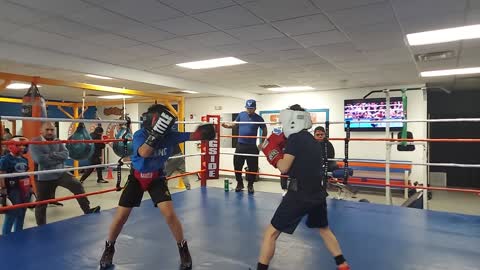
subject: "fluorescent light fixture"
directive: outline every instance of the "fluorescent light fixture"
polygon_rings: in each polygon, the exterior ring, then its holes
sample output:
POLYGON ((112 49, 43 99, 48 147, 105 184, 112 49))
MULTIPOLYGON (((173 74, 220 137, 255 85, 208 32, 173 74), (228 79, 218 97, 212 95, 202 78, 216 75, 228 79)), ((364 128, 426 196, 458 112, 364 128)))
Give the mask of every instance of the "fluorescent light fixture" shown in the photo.
POLYGON ((234 57, 224 57, 226 58, 221 58, 206 60, 201 61, 191 62, 176 64, 178 66, 191 69, 204 69, 220 67, 227 66, 238 65, 248 63, 244 61, 234 57))
MULTIPOLYGON (((10 84, 5 88, 15 90, 29 89, 31 85, 32 84, 22 83, 12 83, 10 84)), ((42 86, 38 85, 36 86, 39 88, 42 86)))
POLYGON ((187 90, 183 90, 180 92, 191 94, 195 94, 199 93, 199 92, 187 90))
POLYGON ((268 90, 276 92, 294 91, 299 91, 314 90, 314 88, 309 86, 292 86, 288 87, 283 87, 267 88, 268 90))
POLYGON ((438 30, 430 31, 408 34, 406 35, 409 45, 413 46, 422 45, 442 43, 463 40, 471 39, 480 38, 480 24, 474 25, 459 27, 442 29, 438 30))
POLYGON ((105 99, 124 99, 133 98, 133 96, 121 95, 112 95, 108 96, 98 96, 98 98, 105 99))
POLYGON ((85 74, 85 76, 98 79, 111 80, 112 80, 112 78, 98 75, 89 74, 85 74))
POLYGON ((443 70, 429 71, 421 72, 420 75, 422 77, 435 77, 442 76, 461 75, 472 74, 476 74, 480 73, 480 67, 474 67, 472 68, 467 68, 455 69, 443 70))

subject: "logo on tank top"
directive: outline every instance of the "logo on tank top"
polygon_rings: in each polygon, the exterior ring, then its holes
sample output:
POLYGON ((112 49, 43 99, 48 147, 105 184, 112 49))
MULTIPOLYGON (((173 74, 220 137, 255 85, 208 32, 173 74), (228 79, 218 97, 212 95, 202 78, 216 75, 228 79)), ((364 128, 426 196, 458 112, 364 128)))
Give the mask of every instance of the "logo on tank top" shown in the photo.
POLYGON ((14 168, 16 172, 26 172, 28 169, 28 164, 23 162, 19 162, 14 165, 14 168))
POLYGON ((155 151, 155 156, 166 156, 167 154, 167 148, 160 148, 155 151))

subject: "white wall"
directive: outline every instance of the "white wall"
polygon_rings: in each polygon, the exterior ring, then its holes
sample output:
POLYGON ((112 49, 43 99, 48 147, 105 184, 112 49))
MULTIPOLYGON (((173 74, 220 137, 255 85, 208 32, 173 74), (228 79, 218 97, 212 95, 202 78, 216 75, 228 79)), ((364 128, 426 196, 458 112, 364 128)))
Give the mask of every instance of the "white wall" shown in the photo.
MULTIPOLYGON (((268 110, 279 110, 296 103, 308 109, 330 109, 330 121, 344 121, 343 108, 345 99, 360 99, 371 90, 382 89, 383 87, 377 87, 373 89, 353 89, 284 94, 261 95, 257 102, 257 112, 268 110)), ((187 98, 186 103, 186 115, 193 114, 197 115, 199 120, 202 115, 209 114, 237 113, 244 110, 244 100, 228 98, 187 98), (215 110, 214 106, 222 106, 222 110, 215 110)), ((349 159, 385 159, 385 142, 357 142, 351 141, 349 147, 349 159)), ((408 119, 427 119, 427 114, 426 98, 422 91, 409 91, 408 96, 408 119)), ((391 160, 408 160, 414 162, 424 163, 423 158, 424 154, 423 147, 417 145, 415 152, 398 152, 395 146, 392 147, 391 160)), ((427 138, 426 123, 408 123, 408 130, 413 132, 415 138, 427 138)), ((412 172, 411 179, 421 182, 426 178, 426 167, 420 166, 414 166, 412 172)), ((386 136, 385 132, 352 132, 351 137, 381 138, 386 136)), ((343 125, 330 125, 330 137, 345 137, 343 125)), ((233 156, 221 155, 220 162, 220 168, 233 169, 233 156)), ((261 172, 270 173, 278 172, 261 157, 259 164, 261 172)), ((344 158, 344 143, 340 141, 332 141, 335 147, 337 158, 344 158)), ((199 158, 187 158, 187 170, 197 170, 200 165, 199 158)), ((187 153, 199 152, 196 148, 187 146, 187 153)), ((221 153, 234 152, 233 148, 222 148, 221 153)), ((384 94, 377 93, 370 98, 384 97, 384 94)), ((392 96, 399 96, 399 93, 392 93, 392 96)), ((268 127, 270 133, 273 127, 268 127)), ((384 87, 387 88, 398 88, 396 87, 384 87)))

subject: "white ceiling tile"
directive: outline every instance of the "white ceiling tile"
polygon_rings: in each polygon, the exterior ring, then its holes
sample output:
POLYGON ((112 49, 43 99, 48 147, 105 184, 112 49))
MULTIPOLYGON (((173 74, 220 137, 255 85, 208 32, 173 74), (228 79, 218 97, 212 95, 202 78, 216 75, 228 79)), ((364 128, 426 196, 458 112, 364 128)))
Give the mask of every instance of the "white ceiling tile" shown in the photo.
POLYGON ((100 5, 110 10, 128 17, 139 21, 146 22, 156 21, 161 20, 173 18, 182 16, 182 13, 163 4, 157 1, 153 0, 143 0, 139 1, 123 0, 90 0, 92 3, 100 5))
POLYGON ((172 39, 156 42, 154 42, 153 45, 172 51, 176 52, 193 51, 197 50, 203 47, 201 43, 197 41, 189 40, 185 38, 181 37, 177 37, 172 39))
POLYGON ((413 57, 410 52, 406 47, 401 47, 399 48, 391 48, 386 50, 368 51, 365 52, 365 55, 368 59, 370 63, 377 64, 386 64, 409 63, 414 63, 413 57))
POLYGON ((461 54, 460 59, 460 65, 463 67, 479 67, 480 65, 480 44, 477 43, 479 47, 464 47, 461 54))
POLYGON ((230 0, 203 0, 199 1, 183 0, 160 0, 161 2, 173 7, 187 14, 191 14, 203 12, 235 5, 235 3, 230 0))
POLYGON ((469 0, 469 8, 472 9, 480 9, 480 0, 469 0))
MULTIPOLYGON (((93 6, 84 1, 78 0, 67 0, 69 1, 61 0, 40 0, 42 1, 34 0, 14 0, 10 1, 18 4, 39 10, 52 14, 62 15, 64 16, 88 8, 93 6)), ((4 8, 3 4, 0 4, 4 8)))
POLYGON ((467 18, 466 25, 479 24, 480 24, 480 7, 473 9, 469 9, 467 12, 467 18))
POLYGON ((186 38, 200 43, 208 47, 224 45, 232 44, 240 42, 237 39, 223 32, 218 31, 216 32, 212 32, 194 35, 188 36, 184 38, 186 38))
POLYGON ((255 47, 264 51, 277 51, 281 50, 298 49, 299 49, 303 47, 295 41, 289 38, 284 37, 286 38, 278 38, 266 40, 254 41, 250 43, 255 47))
POLYGON ((293 37, 293 38, 306 47, 311 47, 332 44, 346 42, 348 41, 348 39, 343 33, 336 30, 330 30, 332 31, 328 31, 316 33, 301 35, 293 37))
POLYGON ((339 61, 354 60, 360 58, 365 58, 363 51, 356 48, 353 43, 349 42, 333 44, 323 46, 319 46, 310 48, 311 49, 323 58, 324 58, 330 61, 339 61))
POLYGON ((258 25, 251 26, 232 29, 226 31, 240 40, 245 41, 251 41, 269 39, 283 37, 285 35, 278 31, 271 26, 267 24, 262 24, 258 25))
POLYGON ((297 18, 279 21, 272 23, 277 27, 283 32, 289 35, 298 35, 326 31, 335 29, 335 27, 325 15, 321 14, 317 14, 313 15, 307 16, 297 18))
POLYGON ((462 46, 463 49, 467 48, 476 48, 480 47, 480 39, 473 39, 471 40, 464 40, 461 42, 462 46))
POLYGON ((395 16, 389 2, 380 2, 369 5, 342 10, 337 11, 328 13, 334 24, 340 27, 340 28, 352 26, 358 26, 381 23, 385 21, 391 21, 395 20, 395 16))
POLYGON ((297 0, 293 1, 289 0, 263 0, 265 1, 254 2, 250 2, 245 4, 246 7, 253 12, 258 16, 269 21, 275 21, 320 13, 321 11, 311 4, 311 2, 307 0, 297 0))
POLYGON ((233 6, 225 8, 219 9, 194 15, 198 19, 213 26, 223 29, 238 28, 238 27, 254 25, 261 24, 264 22, 254 15, 253 15, 247 10, 242 7, 238 6, 233 6))
POLYGON ((0 20, 0 36, 6 37, 7 36, 10 34, 15 32, 22 27, 22 26, 12 23, 5 21, 0 20))
POLYGON ((126 66, 128 66, 145 68, 146 69, 150 69, 173 65, 180 63, 186 62, 190 60, 190 57, 181 54, 175 53, 171 54, 152 57, 148 59, 137 61, 133 61, 126 66))
POLYGON ((58 34, 66 36, 72 38, 82 38, 90 36, 99 35, 105 33, 102 31, 100 31, 90 26, 82 24, 57 17, 50 19, 32 25, 33 28, 39 29, 44 31, 58 34))
POLYGON ((30 8, 28 8, 2 0, 0 0, 0 18, 4 21, 9 21, 21 25, 27 25, 35 23, 47 19, 49 15, 37 11, 30 8))
POLYGON ((247 44, 243 43, 239 43, 235 44, 231 44, 227 45, 217 46, 213 49, 215 49, 226 54, 227 55, 236 56, 240 56, 250 54, 254 54, 262 52, 262 51, 247 44))
POLYGON ((101 34, 99 34, 91 36, 80 38, 80 40, 88 41, 89 42, 93 44, 104 46, 110 48, 124 48, 134 46, 140 44, 140 42, 113 34, 105 33, 101 34))
POLYGON ((313 3, 319 8, 325 11, 330 11, 353 8, 379 2, 383 2, 386 0, 353 0, 355 1, 349 0, 334 0, 336 1, 328 0, 312 0, 313 3))
POLYGON ((318 56, 316 57, 312 57, 298 58, 286 60, 286 62, 291 63, 289 64, 301 66, 309 65, 326 64, 327 62, 326 60, 318 56))
POLYGON ((452 13, 463 12, 466 10, 466 0, 402 0, 391 0, 394 11, 401 20, 408 18, 424 17, 426 16, 431 17, 442 16, 446 14, 452 13))
POLYGON ((119 30, 127 26, 133 25, 138 25, 138 22, 132 20, 120 15, 115 14, 110 11, 97 7, 93 7, 87 9, 81 10, 69 16, 69 19, 85 24, 95 27, 111 31, 119 30))
POLYGON ((143 42, 149 43, 169 39, 176 37, 174 34, 163 31, 162 30, 145 25, 140 24, 138 25, 132 25, 126 26, 121 29, 114 31, 114 33, 136 40, 143 42))
POLYGON ((216 29, 192 17, 185 16, 169 20, 159 21, 151 24, 157 27, 168 32, 178 35, 189 35, 202 33, 215 31, 216 29))
POLYGON ((139 45, 130 47, 122 48, 120 51, 130 55, 136 56, 134 57, 138 58, 153 57, 157 57, 163 55, 167 55, 171 52, 170 51, 156 47, 148 45, 142 44, 143 45, 139 45))
POLYGON ((377 50, 400 47, 405 45, 405 41, 404 36, 397 22, 385 22, 384 23, 372 25, 363 26, 360 28, 354 27, 345 29, 348 35, 356 46, 357 48, 367 50, 377 50))
POLYGON ((465 19, 465 12, 457 12, 455 13, 449 13, 442 16, 424 16, 416 17, 405 19, 400 19, 400 23, 405 34, 421 32, 441 29, 461 26, 464 25, 465 19))
POLYGON ((307 65, 305 66, 306 70, 307 70, 311 72, 335 72, 337 73, 341 71, 334 66, 328 63, 319 63, 321 64, 317 64, 307 65))

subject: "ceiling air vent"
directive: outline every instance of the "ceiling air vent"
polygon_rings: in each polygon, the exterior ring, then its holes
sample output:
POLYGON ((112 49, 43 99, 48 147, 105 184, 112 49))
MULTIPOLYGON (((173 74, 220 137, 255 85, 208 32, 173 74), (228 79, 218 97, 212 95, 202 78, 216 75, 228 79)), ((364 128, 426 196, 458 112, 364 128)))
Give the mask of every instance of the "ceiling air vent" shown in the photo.
POLYGON ((272 85, 274 84, 270 85, 259 85, 259 87, 267 89, 270 88, 278 88, 281 86, 277 85, 272 85))
POLYGON ((450 59, 456 57, 456 53, 453 51, 442 51, 440 52, 435 52, 420 54, 416 54, 415 57, 416 61, 419 62, 425 62, 443 60, 450 59))

